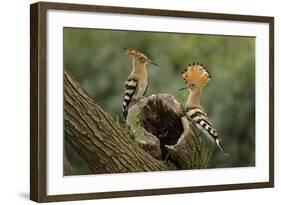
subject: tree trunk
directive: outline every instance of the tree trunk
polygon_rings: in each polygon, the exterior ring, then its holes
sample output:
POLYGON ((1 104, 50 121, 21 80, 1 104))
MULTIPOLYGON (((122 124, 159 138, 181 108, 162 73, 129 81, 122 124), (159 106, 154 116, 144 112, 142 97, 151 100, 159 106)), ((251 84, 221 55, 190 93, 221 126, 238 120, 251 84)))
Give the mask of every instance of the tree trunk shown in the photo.
POLYGON ((144 98, 130 109, 128 115, 127 122, 130 128, 129 132, 118 124, 96 104, 92 100, 73 78, 65 71, 64 76, 64 129, 65 139, 85 161, 93 173, 97 174, 135 172, 158 171, 181 169, 202 168, 203 164, 200 145, 196 136, 190 127, 188 121, 184 116, 180 105, 172 95, 154 95, 144 98))
POLYGON ((86 162, 93 173, 114 173, 135 172, 168 170, 168 166, 164 163, 154 158, 138 146, 123 129, 116 124, 110 116, 106 113, 96 104, 92 100, 86 93, 85 91, 80 88, 79 84, 75 82, 69 74, 65 71, 64 76, 64 124, 65 138, 68 142, 86 162))

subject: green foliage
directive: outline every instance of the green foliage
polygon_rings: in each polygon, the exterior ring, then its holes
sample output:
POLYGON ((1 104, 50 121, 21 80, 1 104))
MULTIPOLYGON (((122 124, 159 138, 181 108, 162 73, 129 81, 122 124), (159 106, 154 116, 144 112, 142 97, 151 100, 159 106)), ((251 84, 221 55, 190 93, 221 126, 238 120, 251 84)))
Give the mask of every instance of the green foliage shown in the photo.
POLYGON ((199 142, 201 149, 201 154, 203 162, 202 164, 202 168, 204 169, 209 167, 209 165, 213 152, 213 146, 211 149, 210 146, 208 146, 206 142, 200 138, 199 137, 199 142))
POLYGON ((190 128, 192 132, 196 137, 195 139, 197 140, 196 143, 199 146, 195 147, 195 145, 191 151, 191 158, 188 162, 188 169, 204 169, 209 168, 209 164, 213 153, 213 146, 204 139, 201 133, 193 126, 190 127, 190 128), (198 164, 198 159, 201 162, 199 163, 198 164), (200 150, 200 152, 197 151, 200 150), (197 166, 200 165, 200 167, 197 166))
MULTIPOLYGON (((201 102, 222 139, 222 143, 231 157, 225 157, 218 149, 214 149, 212 155, 206 154, 206 161, 209 167, 228 167, 255 166, 255 39, 250 37, 240 37, 184 34, 118 31, 87 29, 64 28, 64 67, 80 82, 82 86, 95 100, 102 108, 113 116, 121 116, 124 83, 132 69, 132 60, 122 51, 125 47, 139 50, 143 52, 154 61, 160 65, 159 69, 148 64, 147 68, 150 83, 148 88, 147 95, 155 93, 168 93, 174 95, 183 105, 188 95, 188 91, 178 91, 184 84, 180 73, 189 63, 198 62, 206 65, 212 76, 211 82, 205 86, 201 102)), ((205 147, 213 147, 208 142, 205 147)))
POLYGON ((119 115, 116 115, 115 119, 116 125, 120 128, 124 128, 126 126, 125 122, 122 118, 121 119, 119 115))

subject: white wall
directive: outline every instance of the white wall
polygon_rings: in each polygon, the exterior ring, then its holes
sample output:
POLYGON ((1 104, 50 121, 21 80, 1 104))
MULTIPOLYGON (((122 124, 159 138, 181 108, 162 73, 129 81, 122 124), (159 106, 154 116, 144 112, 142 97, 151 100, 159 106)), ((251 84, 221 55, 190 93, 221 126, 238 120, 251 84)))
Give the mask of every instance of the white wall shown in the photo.
MULTIPOLYGON (((1 193, 0 200, 1 204, 30 204, 33 202, 28 201, 29 183, 29 4, 35 1, 11 0, 1 2, 0 11, 1 18, 0 43, 0 90, 0 121, 1 157, 0 186, 1 193)), ((275 16, 275 77, 276 81, 275 88, 276 110, 275 114, 276 128, 281 121, 280 117, 281 111, 278 107, 281 103, 281 92, 278 92, 280 87, 281 82, 277 77, 281 77, 280 66, 280 51, 281 21, 280 5, 278 10, 277 0, 257 1, 231 0, 198 0, 186 1, 175 0, 171 1, 165 0, 129 0, 125 1, 117 0, 83 0, 78 3, 98 4, 122 6, 156 8, 165 9, 201 11, 275 16)), ((144 204, 149 203, 176 204, 201 204, 205 203, 212 204, 247 204, 251 203, 260 204, 264 203, 271 204, 270 199, 273 203, 280 199, 281 190, 280 185, 280 158, 281 154, 280 147, 280 129, 275 129, 276 164, 276 187, 272 189, 246 190, 189 194, 179 195, 161 196, 100 200, 96 201, 70 202, 73 204, 90 204, 94 203, 99 204, 144 204)), ((76 2, 72 1, 59 0, 62 2, 76 2)))

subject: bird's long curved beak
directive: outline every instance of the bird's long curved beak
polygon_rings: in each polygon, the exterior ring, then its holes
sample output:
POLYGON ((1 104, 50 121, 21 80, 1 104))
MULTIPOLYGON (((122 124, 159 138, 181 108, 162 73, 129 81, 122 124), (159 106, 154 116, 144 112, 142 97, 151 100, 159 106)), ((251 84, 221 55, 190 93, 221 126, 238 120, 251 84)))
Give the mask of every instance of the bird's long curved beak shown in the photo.
POLYGON ((149 58, 148 62, 153 65, 159 68, 159 65, 151 60, 149 58))
POLYGON ((184 88, 179 88, 178 91, 180 91, 188 89, 190 87, 182 87, 184 88))

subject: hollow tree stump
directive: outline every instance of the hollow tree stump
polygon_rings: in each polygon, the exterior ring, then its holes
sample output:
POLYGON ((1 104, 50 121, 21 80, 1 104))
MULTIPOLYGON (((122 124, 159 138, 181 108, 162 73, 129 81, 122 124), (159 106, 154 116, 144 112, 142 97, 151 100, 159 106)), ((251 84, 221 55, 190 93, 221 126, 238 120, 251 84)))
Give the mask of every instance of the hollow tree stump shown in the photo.
POLYGON ((202 158, 201 150, 198 139, 190 127, 188 121, 184 115, 182 107, 175 97, 169 94, 159 94, 153 95, 144 98, 129 109, 127 117, 127 124, 130 128, 135 140, 139 145, 143 149, 155 158, 170 161, 179 169, 202 168, 203 161, 202 158))

